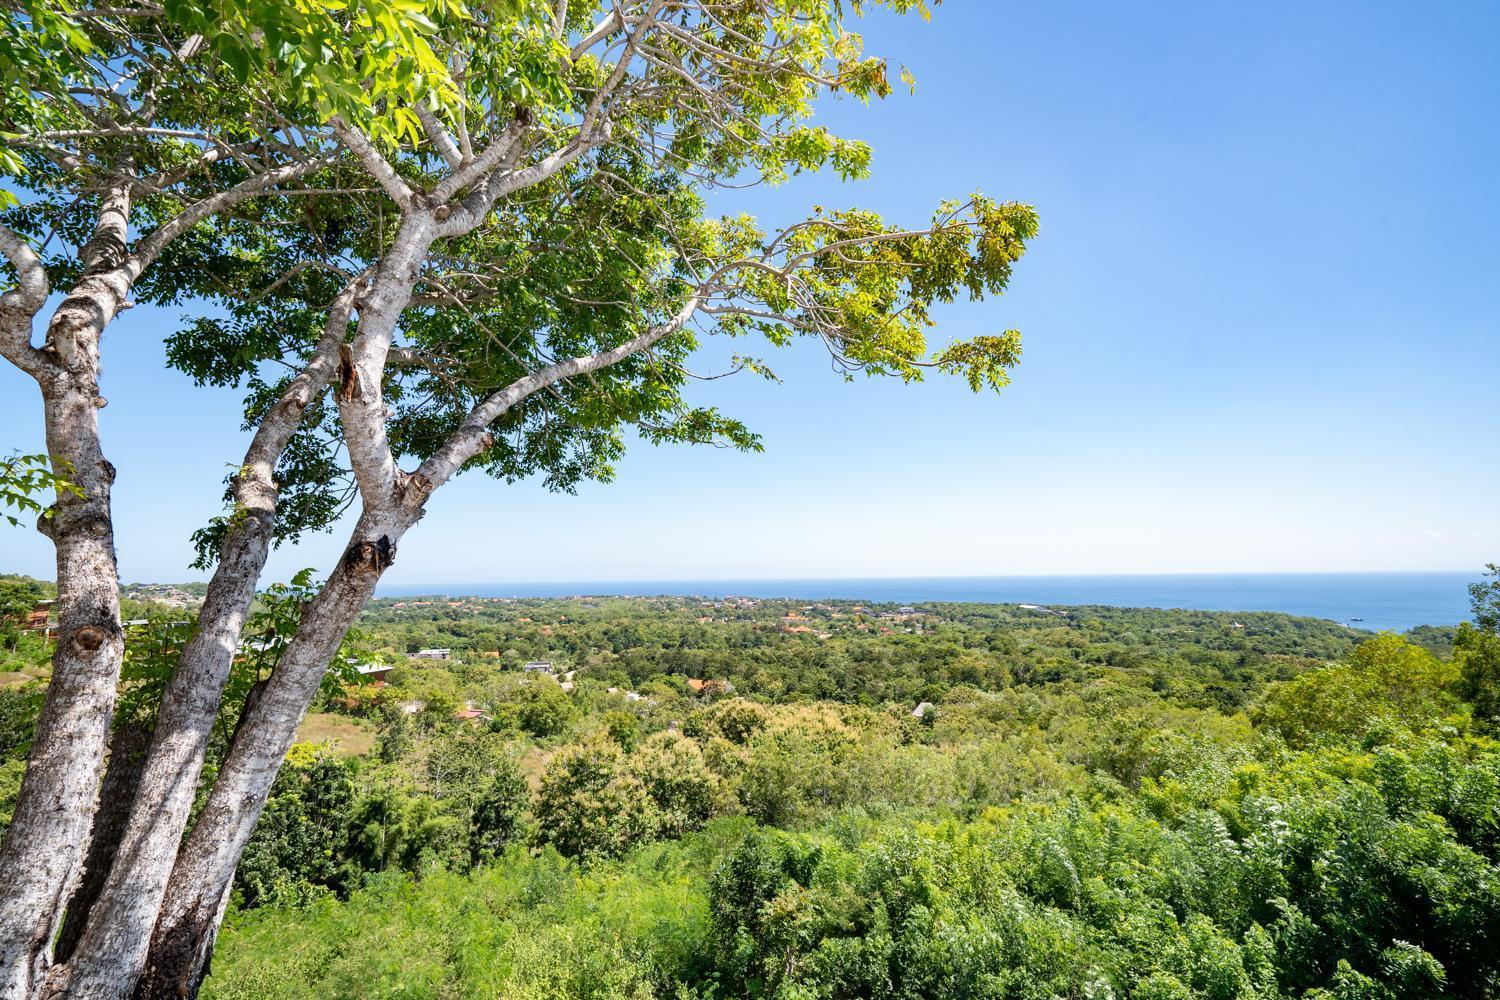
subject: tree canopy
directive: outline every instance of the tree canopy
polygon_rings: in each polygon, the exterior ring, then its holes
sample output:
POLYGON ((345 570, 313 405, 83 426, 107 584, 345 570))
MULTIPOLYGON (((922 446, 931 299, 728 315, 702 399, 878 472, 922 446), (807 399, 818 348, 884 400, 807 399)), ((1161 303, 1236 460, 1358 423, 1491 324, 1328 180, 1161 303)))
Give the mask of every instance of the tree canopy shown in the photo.
POLYGON ((38 383, 57 497, 41 524, 58 551, 58 633, 49 692, 0 860, 0 983, 19 995, 176 996, 197 989, 234 871, 296 730, 357 614, 435 490, 464 470, 481 469, 507 481, 535 475, 557 490, 608 477, 632 431, 645 440, 759 447, 751 427, 686 393, 696 349, 711 335, 735 343, 733 370, 771 374, 757 347, 815 339, 843 372, 916 380, 931 371, 961 376, 973 390, 1003 387, 1020 354, 1019 334, 1000 328, 942 346, 928 341, 940 303, 1002 293, 1038 224, 1031 207, 976 194, 936 201, 930 219, 904 226, 861 208, 813 208, 803 221, 777 229, 711 210, 714 188, 779 182, 822 169, 854 181, 868 173, 871 149, 814 123, 820 98, 881 99, 891 91, 885 60, 867 53, 853 25, 868 10, 927 16, 922 1, 754 0, 726 4, 704 0, 370 0, 215 0, 117 5, 19 0, 0 33, 0 164, 14 196, 0 219, 0 246, 16 278, 0 301, 0 353, 38 383), (161 648, 157 710, 118 700, 126 645, 119 600, 100 376, 111 322, 138 301, 184 307, 191 315, 169 345, 169 361, 199 384, 243 387, 250 444, 227 481, 225 514, 198 533, 199 564, 214 571, 195 627, 161 648), (331 524, 347 509, 353 522, 344 555, 275 644, 276 666, 246 689, 234 670, 270 545, 331 524), (151 722, 156 734, 136 773, 114 765, 98 785, 119 708, 151 722), (236 735, 201 797, 195 788, 228 705, 236 735), (41 344, 32 327, 52 301, 41 344))

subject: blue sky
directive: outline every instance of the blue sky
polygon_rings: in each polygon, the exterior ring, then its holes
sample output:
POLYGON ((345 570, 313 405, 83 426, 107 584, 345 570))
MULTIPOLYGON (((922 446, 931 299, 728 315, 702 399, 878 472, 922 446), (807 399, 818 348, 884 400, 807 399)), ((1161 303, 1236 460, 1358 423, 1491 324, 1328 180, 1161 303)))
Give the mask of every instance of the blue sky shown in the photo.
MULTIPOLYGON (((934 342, 1016 326, 1025 334, 1025 358, 1003 396, 972 396, 958 381, 842 383, 810 344, 773 357, 784 385, 723 379, 698 391, 764 434, 765 454, 636 446, 614 482, 567 497, 470 476, 444 489, 403 544, 389 583, 1189 571, 1467 569, 1500 558, 1500 279, 1500 185, 1500 72, 1492 62, 1500 6, 1485 4, 1084 5, 951 0, 930 22, 875 20, 865 25, 869 48, 913 69, 919 87, 868 109, 852 101, 824 106, 822 120, 875 146, 874 177, 854 186, 819 177, 723 200, 725 206, 788 222, 813 204, 870 206, 901 222, 920 225, 940 198, 974 191, 1036 204, 1043 228, 1004 298, 943 309, 934 342)), ((188 579, 189 532, 217 511, 223 473, 243 452, 235 396, 194 390, 162 364, 162 344, 179 311, 131 311, 106 336, 103 425, 107 451, 120 470, 114 507, 124 579, 188 579)), ((42 448, 35 386, 0 365, 0 450, 42 448)), ((0 569, 52 576, 51 547, 32 531, 0 527, 0 569)), ((332 564, 343 541, 336 533, 276 554, 267 578, 332 564)))

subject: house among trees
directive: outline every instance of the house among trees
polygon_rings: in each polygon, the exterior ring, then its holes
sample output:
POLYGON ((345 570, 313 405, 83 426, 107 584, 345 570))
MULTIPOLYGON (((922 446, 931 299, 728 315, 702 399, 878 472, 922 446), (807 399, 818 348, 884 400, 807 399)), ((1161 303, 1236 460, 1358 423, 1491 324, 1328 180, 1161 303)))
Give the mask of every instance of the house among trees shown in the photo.
POLYGON ((417 653, 413 654, 413 658, 440 660, 452 660, 452 650, 448 648, 420 649, 417 653))
POLYGON ((705 698, 709 698, 731 694, 735 691, 734 685, 727 680, 717 679, 707 679, 687 678, 687 685, 692 693, 705 698))
POLYGON ((453 719, 457 721, 478 722, 488 721, 488 717, 483 710, 475 706, 473 702, 466 702, 464 708, 453 713, 453 719))
POLYGON ((389 665, 376 662, 359 664, 356 668, 359 674, 379 686, 383 686, 391 669, 389 665))
POLYGON ((539 660, 540 661, 531 661, 524 664, 523 670, 528 673, 534 673, 538 672, 547 673, 554 673, 552 662, 539 660))
POLYGON ((45 632, 50 628, 51 610, 55 600, 39 600, 28 614, 24 628, 28 631, 36 631, 45 632))

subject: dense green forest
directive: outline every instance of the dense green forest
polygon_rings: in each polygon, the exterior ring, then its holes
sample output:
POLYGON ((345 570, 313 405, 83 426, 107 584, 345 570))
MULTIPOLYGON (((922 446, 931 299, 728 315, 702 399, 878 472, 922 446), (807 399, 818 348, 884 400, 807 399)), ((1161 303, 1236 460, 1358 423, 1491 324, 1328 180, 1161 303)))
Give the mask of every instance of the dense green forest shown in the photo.
MULTIPOLYGON (((1489 735, 1495 704, 1497 587, 1475 588, 1475 625, 1372 636, 1329 622, 1273 614, 936 604, 912 607, 733 599, 377 600, 365 612, 342 673, 325 685, 245 854, 205 995, 213 997, 503 996, 520 998, 1395 997, 1500 995, 1500 748, 1489 735)), ((26 672, 46 648, 11 628, 0 711, 6 797, 13 796, 40 683, 26 672)), ((133 629, 128 675, 149 690, 183 610, 140 606, 150 623, 133 629)), ((300 596, 296 586, 264 594, 254 626, 270 636, 300 596)), ((9 577, 14 606, 45 590, 9 577)), ((249 652, 241 672, 267 669, 249 652)))

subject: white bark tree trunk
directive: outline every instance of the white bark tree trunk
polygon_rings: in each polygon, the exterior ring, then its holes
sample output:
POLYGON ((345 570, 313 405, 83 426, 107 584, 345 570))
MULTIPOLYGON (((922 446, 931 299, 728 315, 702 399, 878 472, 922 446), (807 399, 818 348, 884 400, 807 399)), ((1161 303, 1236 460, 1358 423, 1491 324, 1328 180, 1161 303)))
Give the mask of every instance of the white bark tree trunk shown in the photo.
POLYGON ((44 390, 49 446, 55 468, 71 469, 69 479, 83 490, 83 496, 62 495, 44 529, 54 539, 57 560, 59 635, 52 661, 52 676, 12 823, 0 852, 0 883, 5 889, 0 909, 0 995, 22 995, 45 966, 47 950, 86 849, 107 744, 123 650, 109 493, 114 471, 99 450, 92 373, 62 376, 44 390))
POLYGON ((106 753, 123 650, 110 497, 115 470, 102 453, 96 413, 103 402, 98 389, 99 340, 104 329, 126 302, 130 281, 122 269, 129 204, 128 188, 120 188, 104 198, 93 237, 83 249, 84 275, 51 317, 46 345, 39 351, 17 344, 15 350, 33 352, 24 361, 41 388, 48 450, 54 470, 80 490, 59 494, 52 516, 38 525, 55 542, 59 632, 52 662, 52 676, 14 814, 0 856, 0 996, 26 996, 44 975, 64 907, 82 869, 106 753))
POLYGON ((129 860, 111 869, 69 962, 51 968, 44 996, 128 997, 135 984, 190 813, 220 701, 273 537, 278 490, 273 475, 278 460, 301 422, 303 413, 337 370, 339 351, 362 279, 352 282, 333 306, 312 359, 262 421, 233 487, 239 514, 227 536, 194 633, 170 679, 158 712, 155 735, 117 855, 129 860))
POLYGON ((419 508, 361 517, 353 542, 317 597, 304 612, 297 631, 260 694, 246 714, 205 807, 178 856, 157 919, 146 964, 134 994, 137 1000, 194 997, 201 983, 237 865, 297 729, 347 631, 393 558, 397 540, 415 518, 419 508))
MULTIPOLYGON (((136 997, 177 997, 197 995, 236 868, 295 733, 347 631, 393 558, 397 542, 419 515, 427 494, 423 479, 399 472, 385 440, 385 409, 381 389, 388 350, 402 311, 410 300, 419 265, 436 235, 430 215, 409 215, 361 301, 359 331, 354 343, 340 348, 340 384, 336 392, 348 445, 365 507, 343 558, 308 609, 261 693, 247 711, 201 816, 176 858, 149 942, 149 952, 122 954, 111 948, 99 949, 100 972, 89 977, 89 989, 69 992, 70 996, 124 997, 130 994, 103 985, 106 979, 117 985, 136 983, 136 997)), ((139 931, 114 930, 117 940, 139 931)))

